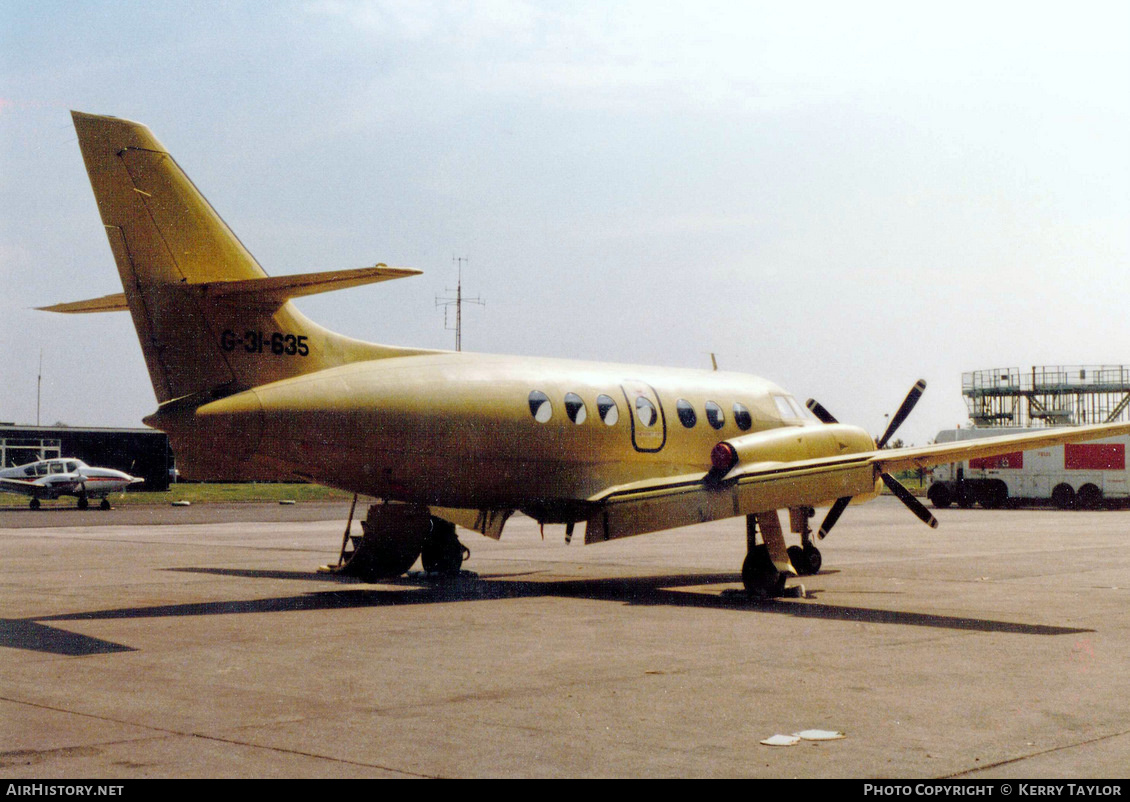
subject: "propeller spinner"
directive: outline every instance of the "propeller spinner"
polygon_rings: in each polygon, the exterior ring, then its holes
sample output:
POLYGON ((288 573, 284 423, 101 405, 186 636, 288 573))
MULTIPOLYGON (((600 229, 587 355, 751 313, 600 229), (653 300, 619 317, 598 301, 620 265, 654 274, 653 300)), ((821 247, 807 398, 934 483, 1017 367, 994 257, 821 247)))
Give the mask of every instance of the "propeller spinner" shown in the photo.
MULTIPOLYGON (((881 478, 890 491, 922 521, 932 528, 936 528, 938 523, 936 519, 924 505, 915 497, 893 476, 887 473, 882 473, 881 478)), ((876 443, 877 450, 883 448, 910 413, 924 392, 926 385, 925 381, 920 379, 914 385, 891 420, 886 430, 876 443)), ((850 503, 851 497, 843 497, 836 500, 818 530, 818 537, 823 540, 850 503)), ((825 408, 813 399, 809 399, 805 405, 819 419, 826 424, 838 422, 825 408)))

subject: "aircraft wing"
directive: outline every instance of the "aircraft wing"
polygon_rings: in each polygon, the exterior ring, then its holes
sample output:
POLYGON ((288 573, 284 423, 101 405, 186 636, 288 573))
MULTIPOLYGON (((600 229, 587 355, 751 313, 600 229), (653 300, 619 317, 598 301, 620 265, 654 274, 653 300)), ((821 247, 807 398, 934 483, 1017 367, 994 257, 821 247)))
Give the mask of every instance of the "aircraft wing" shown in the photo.
POLYGON ((14 493, 37 498, 53 498, 54 494, 49 487, 36 481, 30 481, 0 477, 0 491, 14 493))
POLYGON ((882 472, 891 473, 909 469, 929 467, 934 465, 1027 450, 1043 446, 1059 445, 1122 435, 1130 434, 1130 423, 1120 423, 1051 429, 1041 432, 1010 435, 899 449, 891 449, 874 452, 874 462, 882 472))
POLYGON ((1130 422, 1069 428, 900 449, 885 449, 798 461, 740 464, 720 479, 701 473, 647 480, 608 488, 588 499, 592 509, 586 528, 586 544, 742 515, 800 506, 822 506, 843 497, 873 496, 881 474, 1049 446, 1130 434, 1130 422))

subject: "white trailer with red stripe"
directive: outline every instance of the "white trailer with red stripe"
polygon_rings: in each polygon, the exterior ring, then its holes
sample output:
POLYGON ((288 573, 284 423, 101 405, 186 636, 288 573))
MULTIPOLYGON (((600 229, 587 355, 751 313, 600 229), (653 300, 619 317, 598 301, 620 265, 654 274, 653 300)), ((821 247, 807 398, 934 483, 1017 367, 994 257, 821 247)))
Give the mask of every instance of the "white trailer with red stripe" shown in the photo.
MULTIPOLYGON (((933 470, 927 496, 935 507, 943 508, 953 504, 968 508, 975 503, 987 508, 998 508, 1008 503, 1051 502, 1063 509, 1099 507, 1104 501, 1130 499, 1130 473, 1127 469, 1126 454, 1130 437, 1124 436, 1098 441, 1056 446, 936 466, 933 470)), ((1035 430, 1010 427, 989 427, 940 431, 935 441, 939 443, 1024 432, 1035 430)))

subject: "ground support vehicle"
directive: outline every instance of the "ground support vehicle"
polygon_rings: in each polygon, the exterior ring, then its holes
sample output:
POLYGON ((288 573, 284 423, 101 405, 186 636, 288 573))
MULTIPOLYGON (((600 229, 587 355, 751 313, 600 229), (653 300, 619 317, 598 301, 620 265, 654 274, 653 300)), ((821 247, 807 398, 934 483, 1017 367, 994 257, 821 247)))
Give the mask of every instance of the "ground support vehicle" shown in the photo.
MULTIPOLYGON (((1123 501, 1130 498, 1130 473, 1127 469, 1126 454, 1130 437, 1123 436, 1092 442, 1062 445, 934 466, 927 493, 934 507, 943 508, 955 503, 963 508, 978 504, 986 508, 998 508, 1008 504, 1033 503, 1051 503, 1062 509, 1092 509, 1111 501, 1123 501)), ((1032 429, 995 427, 942 430, 935 440, 939 443, 1024 432, 1032 429)))

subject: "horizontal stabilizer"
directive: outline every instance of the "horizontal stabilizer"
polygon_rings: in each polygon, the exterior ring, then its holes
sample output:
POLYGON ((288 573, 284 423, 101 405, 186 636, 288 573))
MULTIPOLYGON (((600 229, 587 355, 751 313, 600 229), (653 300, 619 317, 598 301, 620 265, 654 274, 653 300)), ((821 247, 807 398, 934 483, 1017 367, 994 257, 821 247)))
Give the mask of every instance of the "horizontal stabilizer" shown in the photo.
MULTIPOLYGON (((241 306, 277 307, 289 299, 421 274, 422 271, 410 268, 396 268, 380 264, 371 267, 335 271, 179 285, 199 289, 205 297, 241 306)), ((93 299, 59 304, 36 308, 42 311, 65 313, 84 313, 128 311, 129 307, 124 292, 93 299)))
POLYGON ((256 303, 280 304, 291 298, 350 288, 357 286, 422 274, 420 270, 408 268, 391 268, 381 263, 372 267, 335 271, 213 282, 204 285, 207 297, 218 298, 239 304, 256 303))
POLYGON ((86 313, 128 311, 128 304, 124 293, 117 293, 93 299, 67 303, 63 303, 42 307, 37 307, 36 310, 62 313, 86 313))

